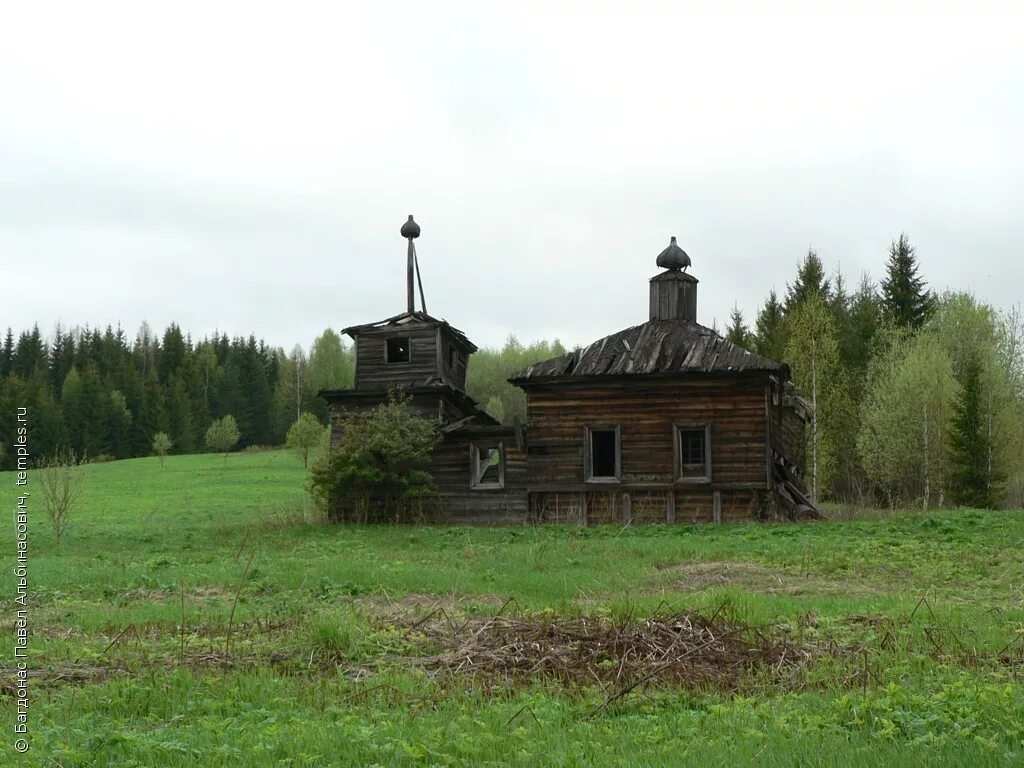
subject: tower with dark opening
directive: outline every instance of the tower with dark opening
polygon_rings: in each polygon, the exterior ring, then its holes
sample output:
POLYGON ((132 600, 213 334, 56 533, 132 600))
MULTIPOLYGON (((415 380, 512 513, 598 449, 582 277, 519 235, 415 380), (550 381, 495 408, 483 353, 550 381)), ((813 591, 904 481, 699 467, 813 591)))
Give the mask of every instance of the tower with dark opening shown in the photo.
POLYGON ((353 339, 356 367, 354 388, 350 390, 329 390, 321 394, 332 404, 368 406, 384 401, 392 391, 399 390, 411 396, 415 410, 438 417, 443 423, 468 417, 494 423, 465 393, 466 379, 469 357, 478 350, 464 333, 448 323, 427 313, 423 286, 415 243, 421 234, 421 226, 410 215, 399 231, 407 242, 405 278, 406 311, 380 321, 347 327, 342 331, 353 339), (417 308, 417 287, 420 302, 417 308))

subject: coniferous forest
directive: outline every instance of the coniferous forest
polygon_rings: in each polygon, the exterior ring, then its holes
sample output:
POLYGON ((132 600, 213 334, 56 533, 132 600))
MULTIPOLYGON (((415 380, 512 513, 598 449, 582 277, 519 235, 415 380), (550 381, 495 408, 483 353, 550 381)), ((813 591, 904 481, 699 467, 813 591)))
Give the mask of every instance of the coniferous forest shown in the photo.
MULTIPOLYGON (((791 366, 793 378, 816 414, 809 428, 805 480, 815 498, 859 503, 994 506, 1024 506, 1024 323, 1017 308, 997 310, 967 293, 936 293, 929 288, 915 249, 903 234, 891 244, 884 273, 877 282, 865 273, 852 282, 810 250, 801 260, 782 297, 770 290, 750 325, 737 307, 722 334, 729 340, 791 366)), ((305 411, 326 423, 328 409, 316 393, 321 389, 352 386, 354 366, 350 347, 328 328, 305 350, 300 344, 287 352, 256 339, 218 334, 196 341, 174 323, 157 335, 144 323, 133 338, 119 328, 8 329, 0 346, 0 468, 11 468, 16 406, 29 407, 33 456, 43 456, 65 447, 96 461, 150 455, 155 433, 168 434, 172 453, 205 452, 204 435, 213 421, 229 414, 236 419, 241 436, 237 448, 283 444, 288 427, 305 411)), ((523 345, 512 335, 502 349, 482 349, 470 360, 468 390, 489 412, 506 422, 525 417, 525 398, 506 378, 530 364, 566 351, 558 341, 523 345)))

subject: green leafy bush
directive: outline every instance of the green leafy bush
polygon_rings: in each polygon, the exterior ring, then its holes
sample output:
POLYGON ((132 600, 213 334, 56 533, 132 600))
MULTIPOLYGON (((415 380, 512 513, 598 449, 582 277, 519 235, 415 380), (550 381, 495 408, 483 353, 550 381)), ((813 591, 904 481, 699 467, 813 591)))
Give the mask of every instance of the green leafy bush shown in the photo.
POLYGON ((440 433, 435 421, 409 413, 409 399, 393 394, 387 402, 373 408, 345 414, 339 423, 341 442, 313 464, 311 490, 320 503, 327 508, 329 518, 334 521, 348 520, 358 522, 405 521, 422 519, 435 507, 438 500, 432 478, 424 468, 440 439, 440 433))

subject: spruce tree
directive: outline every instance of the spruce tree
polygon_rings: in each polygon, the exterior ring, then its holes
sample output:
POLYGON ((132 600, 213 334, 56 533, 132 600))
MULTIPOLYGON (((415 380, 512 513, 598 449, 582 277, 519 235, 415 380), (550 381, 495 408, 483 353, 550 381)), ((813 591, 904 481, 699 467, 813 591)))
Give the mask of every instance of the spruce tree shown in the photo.
POLYGON ((930 292, 926 290, 924 280, 919 274, 919 266, 915 248, 911 246, 907 235, 904 233, 891 243, 886 276, 881 285, 884 311, 886 318, 898 327, 919 328, 932 310, 935 302, 930 292))
POLYGON ((12 329, 8 326, 2 348, 0 348, 0 380, 10 375, 12 368, 14 348, 14 339, 12 329))
POLYGON ((989 460, 991 439, 985 424, 982 405, 982 368, 976 356, 965 362, 960 378, 960 391, 954 403, 954 414, 950 434, 951 464, 951 496, 954 501, 964 506, 980 508, 996 508, 997 484, 1002 480, 989 467, 989 460))
POLYGON ((193 421, 192 404, 189 399, 187 390, 183 381, 175 375, 170 381, 166 391, 168 421, 170 430, 168 435, 177 453, 192 453, 196 448, 195 433, 193 421))
POLYGON ((735 304, 730 314, 729 323, 726 329, 725 339, 730 342, 742 347, 747 348, 750 343, 750 332, 744 321, 742 311, 735 304))
POLYGON ((59 393, 63 384, 64 379, 70 370, 74 362, 75 350, 75 338, 72 332, 65 332, 59 323, 55 329, 52 343, 50 347, 49 362, 49 380, 53 392, 59 393))
POLYGON ((861 374, 866 371, 871 354, 872 345, 879 328, 882 312, 880 300, 877 290, 867 273, 863 273, 857 291, 851 299, 849 314, 849 337, 845 348, 847 364, 853 373, 855 379, 862 379, 861 374))
POLYGON ((81 378, 76 366, 72 368, 63 381, 60 400, 62 406, 64 426, 64 433, 71 449, 80 455, 83 451, 88 429, 86 406, 81 378))
POLYGON ((45 371, 47 367, 47 349, 36 323, 31 332, 23 332, 19 337, 17 344, 14 349, 12 360, 11 370, 27 381, 37 370, 45 371))
POLYGON ((809 249, 807 254, 799 265, 795 282, 791 285, 787 283, 787 292, 784 304, 784 313, 789 313, 797 306, 801 304, 811 295, 817 295, 824 303, 828 304, 831 296, 831 288, 830 281, 826 278, 822 261, 813 249, 809 249))
POLYGON ((787 336, 782 305, 779 300, 776 291, 772 288, 767 300, 759 311, 756 319, 753 343, 756 352, 771 359, 781 361, 784 355, 787 343, 787 336))
MULTIPOLYGON (((188 353, 188 349, 183 334, 177 324, 171 323, 164 332, 163 339, 158 362, 159 380, 162 384, 168 383, 172 377, 176 375, 183 365, 188 353)), ((176 439, 172 433, 172 440, 176 439)), ((176 445, 181 445, 175 440, 176 445)))

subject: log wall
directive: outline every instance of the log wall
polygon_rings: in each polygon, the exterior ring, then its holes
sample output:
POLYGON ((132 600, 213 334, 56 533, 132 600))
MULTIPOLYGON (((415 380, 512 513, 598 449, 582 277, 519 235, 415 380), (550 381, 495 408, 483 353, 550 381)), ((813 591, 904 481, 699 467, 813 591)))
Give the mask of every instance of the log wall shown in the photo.
POLYGON ((447 435, 435 451, 428 469, 440 493, 447 498, 447 520, 453 523, 501 524, 526 522, 528 513, 527 492, 527 454, 517 447, 514 429, 498 427, 486 430, 476 429, 470 431, 462 430, 447 435), (472 469, 470 447, 473 441, 490 441, 501 439, 505 449, 504 489, 486 489, 470 488, 472 469))
POLYGON ((578 495, 576 518, 587 522, 654 521, 690 522, 755 518, 769 484, 768 445, 768 377, 710 377, 583 386, 536 386, 528 388, 529 460, 529 483, 532 516, 548 520, 539 511, 551 502, 550 494, 556 494, 559 509, 570 503, 572 494, 578 495), (585 426, 619 425, 621 438, 621 483, 586 483, 584 479, 585 426), (697 426, 711 424, 711 480, 700 484, 676 479, 675 425, 697 426))
POLYGON ((389 326, 361 331, 355 339, 356 362, 355 389, 368 391, 386 390, 399 386, 412 386, 441 381, 464 391, 469 353, 444 326, 434 323, 409 323, 401 326, 389 326), (410 339, 411 353, 409 363, 389 363, 386 359, 386 340, 393 337, 405 337, 410 339), (454 348, 460 353, 453 364, 451 353, 454 348))

